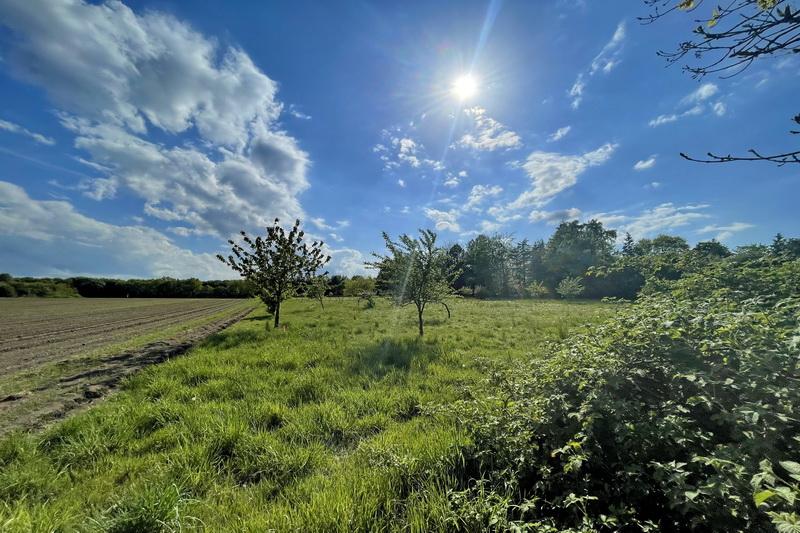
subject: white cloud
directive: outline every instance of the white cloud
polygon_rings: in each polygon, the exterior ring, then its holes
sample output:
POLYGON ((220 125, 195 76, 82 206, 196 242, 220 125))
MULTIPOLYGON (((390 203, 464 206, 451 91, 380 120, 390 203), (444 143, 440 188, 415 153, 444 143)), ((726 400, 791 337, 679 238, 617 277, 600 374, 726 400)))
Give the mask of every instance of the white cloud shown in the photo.
POLYGON ((681 105, 690 105, 702 102, 712 97, 718 93, 719 89, 717 85, 713 83, 704 83, 699 88, 688 95, 681 100, 681 105))
POLYGON ((583 100, 583 96, 586 85, 583 73, 580 73, 571 88, 568 94, 572 98, 571 105, 572 109, 578 109, 583 100))
POLYGON ((566 126, 558 129, 547 138, 548 142, 554 142, 559 140, 566 136, 570 131, 572 126, 566 126))
POLYGON ((294 104, 290 104, 286 110, 288 114, 292 116, 301 120, 311 120, 312 118, 311 116, 303 112, 294 104))
POLYGON ((333 232, 329 234, 330 238, 336 242, 341 242, 345 239, 338 234, 333 232))
POLYGON ((655 166, 656 160, 656 156, 654 155, 646 159, 637 161, 633 167, 634 170, 639 171, 646 170, 651 168, 655 166))
POLYGON ((473 122, 473 126, 470 132, 464 134, 455 145, 481 151, 507 150, 522 147, 522 142, 518 134, 486 114, 486 110, 480 107, 473 107, 463 111, 473 122))
POLYGON ((689 204, 682 206, 677 206, 672 203, 663 203, 653 208, 645 210, 636 215, 628 215, 620 212, 602 213, 587 215, 586 219, 597 219, 607 227, 617 229, 621 236, 624 232, 628 232, 636 239, 653 236, 663 232, 681 228, 711 217, 706 211, 710 206, 706 204, 689 204))
POLYGON ((654 181, 645 185, 645 189, 646 188, 656 189, 661 187, 661 182, 655 181, 654 181))
POLYGON ((331 260, 325 268, 333 274, 341 274, 349 276, 356 275, 375 275, 375 272, 368 270, 364 264, 366 259, 363 253, 358 250, 350 248, 343 248, 339 249, 326 249, 326 253, 331 256, 331 260))
POLYGON ((650 120, 648 124, 652 127, 656 127, 665 124, 677 121, 681 118, 689 116, 696 116, 702 114, 706 108, 703 105, 699 104, 680 113, 674 113, 666 115, 660 115, 654 119, 650 120))
POLYGON ((621 62, 620 57, 623 46, 626 36, 626 28, 625 21, 621 21, 617 26, 614 33, 610 39, 592 61, 589 68, 586 72, 579 73, 574 83, 568 93, 571 99, 571 108, 578 109, 582 102, 587 84, 587 79, 601 71, 605 74, 609 73, 621 62))
POLYGON ((588 168, 601 165, 610 159, 618 145, 609 142, 595 150, 579 155, 564 155, 557 153, 536 151, 530 154, 522 166, 532 180, 533 188, 520 194, 508 207, 512 209, 518 209, 526 207, 539 207, 546 204, 562 191, 576 184, 579 176, 585 172, 588 168))
POLYGON ((496 185, 492 186, 479 184, 472 187, 467 202, 464 206, 464 210, 476 209, 486 198, 495 197, 499 195, 503 191, 502 187, 496 185))
POLYGON ((453 188, 457 187, 460 183, 459 177, 451 175, 448 175, 446 180, 443 183, 444 186, 449 188, 453 188))
POLYGON ((734 233, 755 227, 753 224, 740 222, 735 222, 728 225, 718 225, 714 224, 705 226, 697 230, 697 233, 703 234, 712 233, 716 233, 714 238, 719 241, 724 241, 732 237, 734 233))
POLYGON ((530 213, 528 219, 532 222, 541 222, 543 221, 549 224, 558 224, 563 221, 578 219, 581 215, 582 211, 579 209, 574 207, 568 209, 552 211, 535 210, 530 213))
POLYGON ((397 184, 402 188, 405 188, 406 186, 406 182, 402 178, 397 180, 397 184))
POLYGON ((328 224, 324 218, 318 217, 313 218, 309 218, 309 222, 317 228, 324 231, 329 230, 337 230, 349 227, 350 223, 348 220, 341 220, 337 221, 333 224, 328 224))
POLYGON ((134 277, 156 277, 167 276, 180 278, 197 277, 205 279, 234 279, 237 275, 209 253, 196 253, 179 247, 163 234, 154 229, 140 225, 122 226, 102 222, 79 213, 68 201, 32 200, 20 186, 0 181, 0 261, 6 269, 30 275, 72 276, 79 275, 134 277))
MULTIPOLYGON (((691 105, 691 107, 682 111, 676 111, 672 113, 660 115, 648 122, 650 127, 656 127, 677 121, 682 118, 690 116, 697 116, 702 114, 706 111, 707 107, 704 102, 718 93, 718 86, 712 83, 706 83, 682 99, 679 104, 678 109, 691 105)), ((726 111, 726 107, 723 102, 718 101, 709 108, 718 116, 724 115, 726 111)))
POLYGON ((0 130, 4 130, 9 132, 23 135, 28 137, 41 144, 48 145, 55 145, 55 140, 51 138, 29 130, 15 123, 1 119, 0 120, 0 130))
POLYGON ((239 230, 263 226, 275 217, 290 219, 303 214, 297 196, 309 186, 305 175, 310 162, 295 140, 275 125, 284 107, 276 98, 277 84, 257 68, 244 50, 222 46, 169 15, 150 10, 140 15, 118 1, 100 4, 71 1, 32 0, 0 4, 0 21, 11 30, 11 49, 6 59, 15 75, 44 89, 62 112, 62 124, 76 134, 76 147, 90 153, 91 162, 110 170, 100 180, 85 183, 87 194, 100 199, 109 197, 116 188, 124 187, 144 200, 150 211, 192 226, 196 232, 226 236, 239 230), (157 144, 147 137, 158 130, 161 140, 157 144), (184 136, 197 134, 200 142, 191 142, 184 136))
POLYGON ((437 230, 443 231, 460 232, 461 228, 458 222, 458 218, 460 217, 460 212, 456 210, 443 211, 431 208, 425 208, 424 211, 425 216, 434 222, 437 230))
POLYGON ((445 169, 443 163, 433 159, 428 156, 424 145, 413 137, 416 127, 413 120, 406 126, 398 126, 381 130, 381 136, 382 142, 377 143, 372 149, 383 163, 384 170, 391 173, 402 166, 422 172, 426 170, 440 171, 445 169))
POLYGON ((483 220, 479 223, 478 230, 479 232, 484 234, 489 233, 494 233, 498 231, 502 226, 502 224, 498 222, 487 220, 483 220))

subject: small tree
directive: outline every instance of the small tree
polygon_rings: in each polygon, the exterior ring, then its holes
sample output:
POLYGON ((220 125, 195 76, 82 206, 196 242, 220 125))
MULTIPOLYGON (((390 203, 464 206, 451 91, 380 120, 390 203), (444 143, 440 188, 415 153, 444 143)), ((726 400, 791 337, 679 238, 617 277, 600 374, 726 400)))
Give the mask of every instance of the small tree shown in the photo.
POLYGON ((305 293, 307 297, 318 301, 323 311, 324 311, 324 298, 329 287, 329 281, 326 275, 315 276, 307 285, 305 293))
POLYGON ((560 281, 556 289, 556 291, 562 298, 571 299, 578 297, 583 292, 584 288, 580 277, 566 277, 560 281))
POLYGON ((525 289, 527 295, 532 298, 543 298, 547 296, 549 291, 542 281, 534 280, 527 285, 525 289))
POLYGON ((322 251, 323 241, 313 241, 310 246, 304 242, 304 232, 300 230, 300 220, 296 220, 294 225, 288 233, 279 225, 279 221, 276 217, 272 226, 267 228, 267 233, 265 237, 250 238, 245 231, 241 231, 242 239, 248 249, 233 240, 228 241, 232 248, 232 254, 227 257, 217 255, 218 259, 225 263, 251 283, 268 309, 274 316, 274 328, 280 327, 280 302, 293 296, 297 290, 306 286, 316 277, 316 272, 330 260, 330 256, 325 256, 322 251))
POLYGON ((373 254, 377 261, 367 264, 371 267, 379 269, 388 281, 389 292, 395 304, 399 306, 414 304, 417 310, 419 335, 424 335, 423 315, 427 305, 433 303, 442 304, 450 317, 450 311, 444 299, 453 293, 452 282, 461 273, 451 269, 448 255, 443 249, 436 247, 436 233, 430 230, 420 230, 420 237, 415 239, 405 234, 401 235, 398 242, 392 241, 387 233, 382 234, 389 253, 385 255, 373 254))

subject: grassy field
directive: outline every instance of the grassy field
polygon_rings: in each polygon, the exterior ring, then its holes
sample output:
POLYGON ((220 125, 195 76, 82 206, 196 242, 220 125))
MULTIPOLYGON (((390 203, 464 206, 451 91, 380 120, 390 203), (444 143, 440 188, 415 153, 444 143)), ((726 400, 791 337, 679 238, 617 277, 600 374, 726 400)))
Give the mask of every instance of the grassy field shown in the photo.
POLYGON ((425 340, 416 339, 415 312, 409 308, 397 311, 381 300, 376 309, 360 310, 353 299, 326 300, 324 311, 309 300, 291 300, 283 308, 284 324, 280 330, 266 330, 263 310, 213 337, 187 355, 138 373, 109 401, 36 435, 14 434, 0 441, 0 531, 102 530, 139 531, 194 529, 237 531, 293 530, 312 531, 397 530, 425 531, 453 529, 446 501, 446 489, 457 484, 462 447, 468 444, 451 419, 426 414, 425 408, 463 397, 466 387, 484 378, 489 360, 541 358, 546 342, 563 339, 583 326, 614 314, 614 305, 580 302, 459 300, 452 305, 453 317, 447 321, 443 309, 429 309, 425 340))

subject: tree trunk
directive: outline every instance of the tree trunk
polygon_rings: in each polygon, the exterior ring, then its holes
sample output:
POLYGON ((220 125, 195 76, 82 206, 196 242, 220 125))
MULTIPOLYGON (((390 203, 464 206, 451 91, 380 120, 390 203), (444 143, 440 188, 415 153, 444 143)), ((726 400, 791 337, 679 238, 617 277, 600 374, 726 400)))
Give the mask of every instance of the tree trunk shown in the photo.
POLYGON ((274 320, 274 328, 276 329, 279 327, 280 323, 280 308, 281 304, 279 300, 275 305, 274 320))
POLYGON ((451 317, 451 315, 449 307, 445 302, 441 302, 442 304, 445 308, 447 312, 447 318, 450 319, 451 317))
POLYGON ((418 316, 419 336, 423 336, 424 331, 423 322, 423 316, 424 308, 418 306, 418 316))

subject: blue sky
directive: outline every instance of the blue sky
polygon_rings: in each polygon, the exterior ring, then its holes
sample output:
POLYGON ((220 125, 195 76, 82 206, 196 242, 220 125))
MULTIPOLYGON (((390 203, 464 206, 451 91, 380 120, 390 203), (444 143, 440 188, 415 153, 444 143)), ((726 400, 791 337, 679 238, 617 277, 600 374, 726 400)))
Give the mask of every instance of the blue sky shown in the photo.
POLYGON ((800 235, 796 204, 800 170, 761 163, 705 165, 683 161, 677 153, 740 153, 751 147, 789 148, 800 61, 786 57, 764 60, 736 77, 695 79, 655 55, 689 37, 695 15, 680 13, 644 27, 635 18, 648 12, 641 2, 193 2, 149 1, 98 3, 61 0, 0 0, 0 243, 0 270, 17 275, 67 275, 233 277, 213 256, 237 230, 257 231, 276 216, 287 222, 299 216, 314 236, 324 239, 332 254, 331 272, 360 273, 370 252, 381 249, 381 230, 393 234, 437 227, 443 242, 465 242, 480 232, 546 239, 560 220, 595 218, 638 239, 666 232, 685 236, 691 242, 717 238, 730 245, 769 241, 776 232, 800 235), (454 81, 467 74, 473 78, 474 94, 462 98, 453 91, 454 81))

